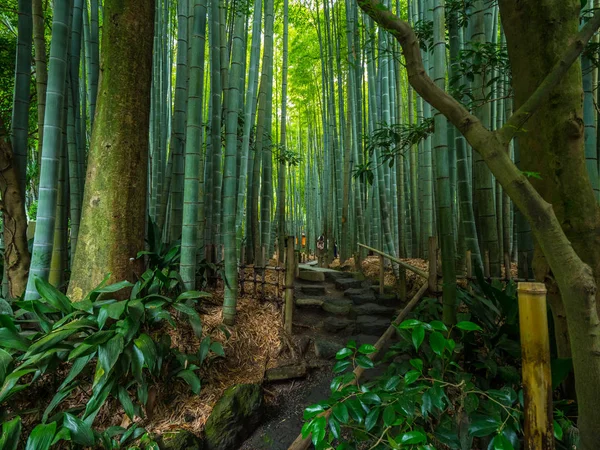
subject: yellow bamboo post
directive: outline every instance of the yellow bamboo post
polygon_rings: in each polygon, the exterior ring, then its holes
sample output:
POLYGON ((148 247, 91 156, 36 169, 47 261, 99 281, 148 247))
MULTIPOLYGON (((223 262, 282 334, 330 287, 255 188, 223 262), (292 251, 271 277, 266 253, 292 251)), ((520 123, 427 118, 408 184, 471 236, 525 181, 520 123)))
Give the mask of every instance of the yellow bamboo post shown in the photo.
POLYGON ((288 236, 286 246, 286 257, 285 264, 286 268, 285 277, 285 298, 284 321, 284 329, 290 336, 292 333, 292 327, 293 305, 294 296, 293 287, 295 272, 295 265, 294 240, 293 236, 288 236))
POLYGON ((518 295, 522 358, 522 368, 525 408, 524 445, 525 450, 554 450, 550 357, 546 302, 546 289, 543 283, 521 282, 518 286, 518 295))
POLYGON ((380 264, 379 276, 380 280, 379 281, 379 294, 383 295, 384 293, 384 282, 385 274, 384 261, 384 257, 381 255, 379 255, 379 266, 380 264))
POLYGON ((434 293, 438 292, 437 285, 437 237, 431 236, 429 239, 428 258, 429 256, 429 274, 428 276, 429 290, 434 293))

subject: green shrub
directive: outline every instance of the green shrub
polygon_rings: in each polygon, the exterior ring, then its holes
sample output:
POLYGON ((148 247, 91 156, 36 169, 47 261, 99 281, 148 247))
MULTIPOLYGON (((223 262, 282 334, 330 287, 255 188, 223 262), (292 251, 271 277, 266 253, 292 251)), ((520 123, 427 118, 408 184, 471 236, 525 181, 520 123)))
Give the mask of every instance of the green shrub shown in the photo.
MULTIPOLYGON (((0 313, 0 405, 5 405, 18 393, 29 388, 45 374, 56 372, 58 368, 69 368, 65 378, 43 413, 41 422, 29 436, 27 448, 49 448, 50 444, 65 440, 84 446, 102 445, 106 448, 119 448, 132 440, 141 439, 147 448, 158 448, 141 427, 126 430, 114 426, 101 434, 93 429, 94 418, 109 396, 119 400, 126 414, 133 420, 135 416, 142 417, 150 386, 163 380, 178 378, 187 383, 195 394, 200 393, 201 383, 198 371, 210 352, 220 356, 224 355, 222 345, 205 336, 196 354, 183 354, 171 346, 170 337, 167 333, 152 337, 157 325, 165 322, 177 326, 172 314, 187 318, 199 339, 203 330, 200 318, 193 305, 196 300, 210 295, 204 292, 194 291, 183 292, 173 299, 165 295, 181 289, 178 277, 164 269, 156 268, 147 270, 136 284, 122 282, 107 286, 103 283, 91 292, 80 302, 72 303, 64 294, 40 279, 35 280, 41 299, 32 301, 17 301, 13 303, 14 315, 0 313), (91 395, 86 405, 79 411, 59 411, 59 407, 78 387, 90 381, 91 395), (26 313, 35 316, 41 331, 21 331, 26 313), (115 300, 112 295, 125 289, 130 289, 129 299, 115 300)), ((20 419, 16 418, 3 424, 3 437, 20 433, 20 419)), ((0 449, 13 448, 2 444, 0 449)))

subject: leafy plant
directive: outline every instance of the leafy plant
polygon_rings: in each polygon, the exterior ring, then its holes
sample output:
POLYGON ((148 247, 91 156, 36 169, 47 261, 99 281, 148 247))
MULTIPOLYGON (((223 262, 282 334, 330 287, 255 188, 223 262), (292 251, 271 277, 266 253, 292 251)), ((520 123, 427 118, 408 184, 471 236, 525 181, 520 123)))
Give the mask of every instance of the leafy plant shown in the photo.
POLYGON ((160 380, 179 378, 188 384, 194 393, 199 393, 202 385, 197 371, 210 352, 220 356, 224 356, 223 347, 206 336, 195 354, 183 354, 171 347, 170 337, 165 332, 153 338, 153 331, 159 323, 166 322, 175 327, 174 312, 187 318, 199 339, 202 335, 202 324, 192 303, 210 294, 197 291, 183 292, 173 300, 160 292, 172 286, 172 279, 160 275, 162 271, 149 269, 136 284, 122 282, 106 286, 106 280, 79 302, 73 303, 62 293, 41 279, 36 279, 36 286, 41 297, 39 300, 13 302, 18 309, 13 315, 0 313, 0 404, 5 403, 18 393, 28 388, 45 374, 54 372, 60 367, 68 367, 67 374, 42 415, 42 423, 35 428, 29 437, 35 448, 44 448, 61 440, 70 440, 86 447, 101 441, 106 448, 118 448, 132 436, 140 437, 143 433, 139 431, 112 430, 110 434, 98 434, 91 430, 95 417, 110 395, 118 400, 129 418, 143 417, 143 406, 147 403, 149 387, 160 380), (91 380, 91 395, 86 405, 76 411, 56 412, 59 406, 81 386, 86 386, 86 380, 91 380), (20 325, 27 321, 21 319, 25 313, 33 314, 39 323, 41 331, 20 331, 20 325), (113 294, 130 288, 129 299, 115 300, 113 294), (113 438, 118 434, 123 434, 118 442, 113 438))

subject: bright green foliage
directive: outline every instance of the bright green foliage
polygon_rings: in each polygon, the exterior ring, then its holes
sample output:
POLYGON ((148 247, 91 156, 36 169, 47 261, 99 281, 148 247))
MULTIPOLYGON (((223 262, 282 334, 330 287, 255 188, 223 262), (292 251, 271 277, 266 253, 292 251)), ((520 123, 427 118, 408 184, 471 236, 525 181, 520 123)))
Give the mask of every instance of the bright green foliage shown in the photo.
MULTIPOLYGON (((401 341, 392 345, 383 359, 386 369, 384 375, 356 386, 352 369, 356 367, 370 369, 377 365, 366 356, 376 351, 374 346, 351 341, 337 353, 330 398, 307 408, 304 413, 303 437, 311 435, 316 448, 352 448, 346 433, 351 430, 353 443, 364 442, 373 445, 378 442, 388 448, 405 448, 412 444, 424 449, 438 448, 439 443, 453 449, 474 448, 476 438, 489 438, 497 449, 517 449, 521 446, 523 393, 520 389, 518 323, 514 283, 504 289, 482 282, 475 286, 476 297, 460 290, 470 312, 462 314, 455 326, 447 326, 437 318, 441 312, 435 299, 425 299, 414 313, 414 317, 434 320, 407 319, 396 327, 401 341), (327 420, 319 414, 331 409, 331 414, 327 420), (497 325, 500 321, 506 323, 500 330, 497 325), (497 360, 505 361, 503 367, 496 364, 497 360)), ((567 446, 569 441, 562 429, 574 426, 566 418, 563 410, 556 409, 555 433, 567 446)))
MULTIPOLYGON (((173 313, 178 314, 191 325, 198 338, 202 337, 202 327, 199 316, 193 305, 196 299, 210 296, 206 292, 186 291, 176 295, 182 286, 178 273, 168 270, 168 265, 147 270, 136 284, 122 282, 107 286, 103 283, 91 292, 81 302, 73 303, 62 293, 40 278, 35 279, 40 298, 36 300, 14 302, 15 316, 2 314, 0 360, 1 376, 0 403, 6 402, 19 392, 34 385, 41 376, 69 363, 67 375, 43 413, 42 422, 49 425, 39 425, 32 432, 27 443, 37 449, 66 438, 81 445, 92 446, 102 441, 106 448, 121 448, 105 444, 121 433, 121 445, 128 440, 127 436, 137 439, 144 433, 142 429, 113 429, 100 434, 91 429, 96 415, 109 396, 117 398, 130 418, 142 417, 141 407, 147 402, 149 389, 156 380, 163 380, 167 374, 165 367, 169 366, 169 376, 175 376, 187 383, 195 394, 199 393, 201 386, 198 370, 210 353, 224 357, 222 345, 205 337, 196 353, 183 354, 171 346, 169 334, 153 332, 164 322, 176 327, 173 313), (81 416, 59 413, 57 408, 83 381, 92 378, 91 395, 81 416), (41 330, 32 335, 18 331, 24 312, 32 313, 40 323, 41 330), (123 289, 130 289, 129 299, 118 301, 110 298, 123 289), (95 368, 89 363, 95 359, 95 368)), ((4 428, 16 426, 9 423, 4 428)))

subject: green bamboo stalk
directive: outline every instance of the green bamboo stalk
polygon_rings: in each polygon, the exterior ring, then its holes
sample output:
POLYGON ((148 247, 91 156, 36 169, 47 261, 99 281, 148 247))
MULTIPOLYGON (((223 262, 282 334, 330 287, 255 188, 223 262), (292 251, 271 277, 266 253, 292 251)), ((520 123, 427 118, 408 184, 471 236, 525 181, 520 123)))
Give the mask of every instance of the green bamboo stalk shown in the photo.
POLYGON ((186 289, 191 290, 195 289, 195 280, 198 245, 197 247, 200 178, 202 173, 200 169, 201 152, 203 137, 203 127, 202 123, 203 115, 204 69, 204 63, 206 36, 207 0, 194 0, 193 13, 194 18, 191 42, 192 47, 189 74, 190 74, 187 109, 187 122, 185 146, 185 173, 183 207, 180 270, 182 280, 186 289))
POLYGON ((15 69, 15 76, 11 130, 11 139, 14 158, 13 162, 17 165, 21 195, 25 198, 28 143, 31 66, 32 42, 33 23, 32 18, 32 4, 30 0, 18 0, 18 20, 17 47, 15 69))
POLYGON ((69 20, 72 11, 71 2, 67 0, 57 4, 53 11, 53 20, 46 104, 44 123, 44 141, 42 149, 42 161, 40 179, 39 201, 30 272, 25 295, 26 301, 40 298, 34 283, 36 276, 47 281, 49 273, 52 253, 56 215, 59 157, 63 139, 62 126, 62 115, 64 104, 65 87, 67 68, 67 59, 69 27, 69 20))

